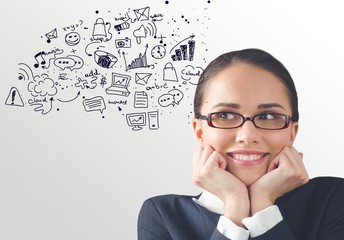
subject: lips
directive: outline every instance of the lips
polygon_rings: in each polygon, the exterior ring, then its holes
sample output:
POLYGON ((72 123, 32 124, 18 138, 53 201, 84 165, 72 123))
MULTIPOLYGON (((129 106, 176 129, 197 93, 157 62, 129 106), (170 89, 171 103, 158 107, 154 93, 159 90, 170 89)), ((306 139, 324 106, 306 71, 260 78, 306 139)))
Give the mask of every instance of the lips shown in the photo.
POLYGON ((257 165, 265 161, 266 157, 268 154, 267 153, 259 152, 239 151, 241 152, 234 152, 228 153, 229 159, 237 164, 245 166, 250 166, 257 165))

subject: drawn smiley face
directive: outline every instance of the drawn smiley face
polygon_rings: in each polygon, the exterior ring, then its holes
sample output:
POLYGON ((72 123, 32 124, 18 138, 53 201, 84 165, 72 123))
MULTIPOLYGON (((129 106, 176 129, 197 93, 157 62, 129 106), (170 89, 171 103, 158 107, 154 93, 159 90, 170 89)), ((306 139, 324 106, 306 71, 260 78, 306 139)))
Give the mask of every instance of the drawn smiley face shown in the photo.
POLYGON ((65 39, 66 44, 70 46, 74 46, 77 45, 80 41, 80 37, 79 33, 75 32, 69 32, 71 33, 66 34, 65 39))

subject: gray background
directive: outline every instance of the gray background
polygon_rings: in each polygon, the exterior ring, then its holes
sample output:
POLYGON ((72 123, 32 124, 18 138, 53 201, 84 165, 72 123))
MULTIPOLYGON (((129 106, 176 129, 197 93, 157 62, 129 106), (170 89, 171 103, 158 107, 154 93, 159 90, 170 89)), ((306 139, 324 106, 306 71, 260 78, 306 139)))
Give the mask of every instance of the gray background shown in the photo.
POLYGON ((104 120, 99 112, 87 113, 77 104, 65 105, 61 111, 45 115, 33 111, 33 107, 18 108, 4 104, 11 88, 17 85, 18 62, 32 62, 32 57, 43 44, 39 36, 55 27, 61 27, 81 19, 95 21, 95 10, 114 12, 150 6, 153 12, 161 12, 169 19, 174 18, 180 21, 182 14, 191 21, 189 25, 181 23, 179 33, 187 36, 194 32, 197 41, 204 46, 198 49, 196 63, 204 67, 209 60, 226 51, 250 47, 257 47, 267 50, 281 60, 291 72, 299 92, 300 112, 300 131, 295 145, 298 150, 304 153, 304 160, 311 177, 329 175, 343 177, 342 136, 344 132, 342 104, 344 100, 343 90, 343 29, 344 15, 338 1, 290 1, 278 4, 274 1, 210 1, 168 1, 150 1, 146 3, 135 1, 96 1, 89 3, 82 1, 24 1, 14 0, 3 2, 1 18, 1 98, 3 102, 0 106, 1 113, 0 190, 0 239, 43 239, 136 239, 136 224, 138 212, 143 201, 150 196, 170 193, 197 194, 200 190, 191 183, 192 157, 196 144, 190 123, 191 117, 192 90, 185 92, 185 98, 179 106, 161 110, 160 129, 155 131, 143 130, 138 132, 130 131, 122 114, 107 114, 104 120), (194 24, 198 18, 207 24, 194 24))

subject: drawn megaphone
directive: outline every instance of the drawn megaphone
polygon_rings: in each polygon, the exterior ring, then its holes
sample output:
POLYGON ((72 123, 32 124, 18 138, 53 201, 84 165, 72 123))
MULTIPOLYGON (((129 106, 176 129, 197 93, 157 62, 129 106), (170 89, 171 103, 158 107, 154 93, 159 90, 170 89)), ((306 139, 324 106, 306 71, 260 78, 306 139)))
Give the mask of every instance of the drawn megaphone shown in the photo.
POLYGON ((145 28, 143 24, 139 27, 141 28, 136 29, 133 33, 133 34, 136 38, 137 43, 140 44, 141 42, 141 38, 143 38, 141 37, 146 38, 147 34, 147 30, 145 28))

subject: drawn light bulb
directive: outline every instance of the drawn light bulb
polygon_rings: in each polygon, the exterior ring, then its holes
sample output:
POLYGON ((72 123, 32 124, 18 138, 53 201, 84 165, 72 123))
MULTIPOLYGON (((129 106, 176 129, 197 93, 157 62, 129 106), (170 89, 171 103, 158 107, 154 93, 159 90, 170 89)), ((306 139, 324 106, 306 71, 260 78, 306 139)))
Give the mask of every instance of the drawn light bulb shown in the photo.
POLYGON ((140 44, 141 42, 141 38, 143 38, 141 37, 146 38, 147 34, 147 30, 145 28, 143 24, 139 27, 141 28, 136 29, 133 33, 133 34, 136 38, 137 43, 140 44))

